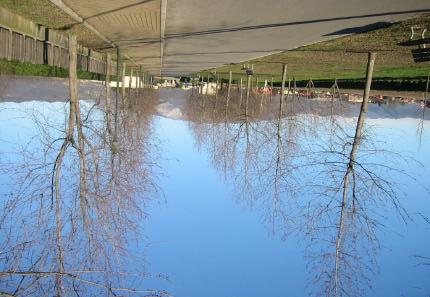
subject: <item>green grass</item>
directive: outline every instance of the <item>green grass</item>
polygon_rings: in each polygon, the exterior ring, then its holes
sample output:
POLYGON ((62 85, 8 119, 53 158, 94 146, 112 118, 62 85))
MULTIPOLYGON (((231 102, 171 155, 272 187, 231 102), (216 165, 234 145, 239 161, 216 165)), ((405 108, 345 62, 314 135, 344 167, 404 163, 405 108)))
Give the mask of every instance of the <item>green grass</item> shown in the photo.
POLYGON ((78 41, 81 44, 87 47, 94 48, 106 46, 106 43, 99 38, 99 37, 82 25, 78 24, 70 17, 65 14, 56 6, 48 0, 0 0, 0 6, 12 12, 30 20, 38 24, 40 24, 49 28, 60 30, 64 28, 70 28, 70 25, 75 24, 75 25, 71 27, 71 32, 77 35, 78 41))
MULTIPOLYGON (((273 76, 276 82, 281 80, 282 63, 286 63, 288 67, 288 77, 294 77, 298 80, 319 79, 361 79, 365 76, 367 59, 367 53, 358 53, 358 51, 377 51, 377 57, 374 72, 374 78, 410 79, 420 79, 430 74, 430 63, 413 63, 411 48, 399 46, 398 43, 409 39, 411 25, 418 25, 425 26, 430 29, 430 15, 425 15, 417 18, 395 23, 390 26, 369 32, 343 37, 319 43, 245 62, 254 64, 255 75, 262 79, 269 79, 273 76)), ((208 69, 212 72, 216 70, 224 80, 228 77, 227 73, 231 70, 234 74, 234 80, 244 76, 244 71, 240 69, 242 65, 229 65, 215 69, 208 69)), ((201 74, 208 74, 204 70, 201 74)))
MULTIPOLYGON (((9 61, 0 58, 0 75, 8 75, 31 76, 54 77, 61 77, 65 78, 68 77, 68 70, 58 67, 47 65, 43 65, 33 64, 29 62, 9 61)), ((81 79, 104 80, 105 76, 100 74, 92 73, 84 71, 78 71, 78 78, 81 79)), ((113 76, 110 80, 115 80, 117 76, 113 76)))

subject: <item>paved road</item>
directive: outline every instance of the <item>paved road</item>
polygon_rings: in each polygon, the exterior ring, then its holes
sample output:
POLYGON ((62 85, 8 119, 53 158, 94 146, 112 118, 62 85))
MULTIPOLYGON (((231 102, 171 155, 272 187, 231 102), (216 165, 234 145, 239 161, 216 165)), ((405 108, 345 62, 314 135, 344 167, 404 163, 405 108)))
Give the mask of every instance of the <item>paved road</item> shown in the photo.
MULTIPOLYGON (((352 33, 365 26, 381 23, 397 21, 430 11, 430 0, 324 0, 320 1, 310 0, 266 0, 262 1, 242 0, 122 0, 63 0, 64 4, 110 41, 122 48, 124 53, 153 74, 174 75, 190 73, 230 63, 234 63, 302 46, 352 33)), ((50 0, 58 3, 60 0, 50 0)))

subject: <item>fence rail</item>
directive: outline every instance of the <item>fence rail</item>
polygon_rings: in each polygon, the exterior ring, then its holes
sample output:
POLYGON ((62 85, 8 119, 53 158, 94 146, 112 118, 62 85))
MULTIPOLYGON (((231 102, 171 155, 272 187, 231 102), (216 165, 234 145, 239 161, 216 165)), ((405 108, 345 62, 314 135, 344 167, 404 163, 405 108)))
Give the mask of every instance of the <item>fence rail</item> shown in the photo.
MULTIPOLYGON (((0 24, 0 59, 6 59, 9 61, 14 61, 29 62, 35 64, 43 64, 67 69, 69 61, 69 52, 68 48, 54 43, 48 40, 48 38, 44 39, 26 34, 12 29, 0 24)), ((100 59, 103 55, 80 46, 80 53, 78 53, 78 70, 86 71, 101 74, 106 74, 106 59, 100 59)), ((112 67, 110 73, 116 73, 116 65, 112 62, 112 67)), ((49 37, 49 29, 47 29, 45 36, 49 37)))

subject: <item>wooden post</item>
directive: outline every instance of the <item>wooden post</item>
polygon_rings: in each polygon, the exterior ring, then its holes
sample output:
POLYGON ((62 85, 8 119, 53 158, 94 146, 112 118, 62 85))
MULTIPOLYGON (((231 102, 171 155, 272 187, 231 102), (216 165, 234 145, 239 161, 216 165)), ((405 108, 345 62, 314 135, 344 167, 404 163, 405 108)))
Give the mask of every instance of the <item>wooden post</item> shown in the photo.
POLYGON ((126 69, 126 63, 124 62, 122 63, 121 80, 121 88, 122 94, 121 92, 122 98, 122 103, 124 104, 125 95, 126 91, 125 81, 126 69))
POLYGON ((88 49, 87 61, 86 70, 88 72, 90 72, 90 68, 92 67, 90 67, 91 59, 91 49, 88 49))
POLYGON ((37 39, 35 38, 33 38, 32 47, 33 48, 32 51, 31 62, 34 64, 36 64, 37 60, 36 61, 37 57, 37 39))
POLYGON ((366 83, 364 92, 363 101, 365 101, 362 106, 363 106, 365 112, 367 112, 369 99, 370 91, 372 80, 374 65, 376 57, 376 53, 372 52, 371 51, 368 55, 368 60, 366 78, 366 83))
POLYGON ((23 62, 26 60, 26 35, 23 34, 22 37, 22 51, 23 51, 20 61, 23 62))
POLYGON ((10 28, 9 30, 9 37, 8 52, 8 56, 7 60, 10 61, 12 60, 13 48, 13 32, 10 28))
POLYGON ((281 93, 280 100, 280 115, 282 115, 283 111, 283 103, 285 96, 285 86, 287 71, 287 65, 285 64, 283 64, 282 77, 281 93))
POLYGON ((50 59, 51 59, 50 64, 51 66, 55 66, 55 56, 56 58, 55 52, 55 48, 54 44, 50 44, 50 48, 51 52, 50 59))

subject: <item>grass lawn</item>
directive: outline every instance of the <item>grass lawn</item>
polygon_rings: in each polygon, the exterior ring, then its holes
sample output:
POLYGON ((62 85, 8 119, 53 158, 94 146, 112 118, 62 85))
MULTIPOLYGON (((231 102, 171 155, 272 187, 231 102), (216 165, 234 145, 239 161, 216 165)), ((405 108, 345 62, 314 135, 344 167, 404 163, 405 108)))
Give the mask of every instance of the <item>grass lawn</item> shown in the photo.
MULTIPOLYGON (((76 24, 74 20, 61 11, 57 6, 53 4, 48 0, 0 0, 0 6, 12 12, 30 20, 38 24, 40 24, 50 28, 60 30, 63 28, 69 28, 71 24, 76 24)), ((102 47, 106 46, 106 43, 93 33, 82 25, 77 24, 72 27, 71 32, 76 34, 79 43, 87 47, 92 48, 102 47)))
MULTIPOLYGON (((68 70, 58 67, 46 65, 33 64, 29 62, 11 61, 0 59, 0 75, 8 75, 31 76, 54 77, 68 77, 68 70)), ((78 71, 78 79, 105 80, 105 76, 100 74, 83 71, 78 71)), ((111 76, 111 80, 115 80, 117 76, 111 76)))
MULTIPOLYGON (((415 79, 422 80, 430 74, 430 62, 420 63, 414 63, 409 47, 398 46, 398 43, 409 39, 412 25, 419 25, 426 26, 430 31, 430 15, 420 16, 420 17, 393 24, 387 27, 364 33, 342 37, 334 40, 319 43, 245 62, 254 64, 255 75, 262 79, 270 79, 273 75, 276 82, 281 80, 282 65, 276 63, 286 63, 288 67, 288 77, 294 77, 298 80, 306 80, 310 78, 314 80, 329 79, 362 79, 365 74, 367 59, 367 53, 357 53, 357 51, 378 51, 374 72, 374 78, 405 79, 415 79)), ((238 65, 231 65, 209 70, 220 72, 222 78, 227 79, 230 69, 234 74, 234 79, 244 76, 244 72, 241 68, 242 64, 238 65)), ((206 70, 199 74, 207 74, 206 70)))
MULTIPOLYGON (((319 43, 245 62, 253 63, 256 76, 261 80, 274 78, 279 83, 282 69, 281 63, 286 63, 288 67, 288 76, 299 81, 310 80, 331 80, 336 79, 359 80, 364 78, 367 59, 367 53, 357 53, 357 51, 378 51, 374 74, 374 79, 399 80, 407 80, 417 82, 422 85, 425 79, 430 73, 430 62, 415 64, 412 59, 411 48, 399 46, 398 43, 409 39, 411 25, 417 25, 426 26, 430 31, 430 15, 425 15, 417 18, 395 23, 387 27, 364 33, 342 37, 329 41, 319 43)), ((0 0, 0 6, 40 24, 57 29, 66 28, 76 23, 48 0, 0 0)), ((80 43, 85 46, 93 48, 105 46, 104 42, 82 25, 74 25, 72 30, 77 36, 80 43)), ((240 64, 226 66, 201 72, 205 77, 208 72, 217 71, 223 79, 227 79, 230 69, 234 73, 233 78, 238 79, 245 76, 240 64)), ((16 64, 16 73, 22 72, 16 64)))

